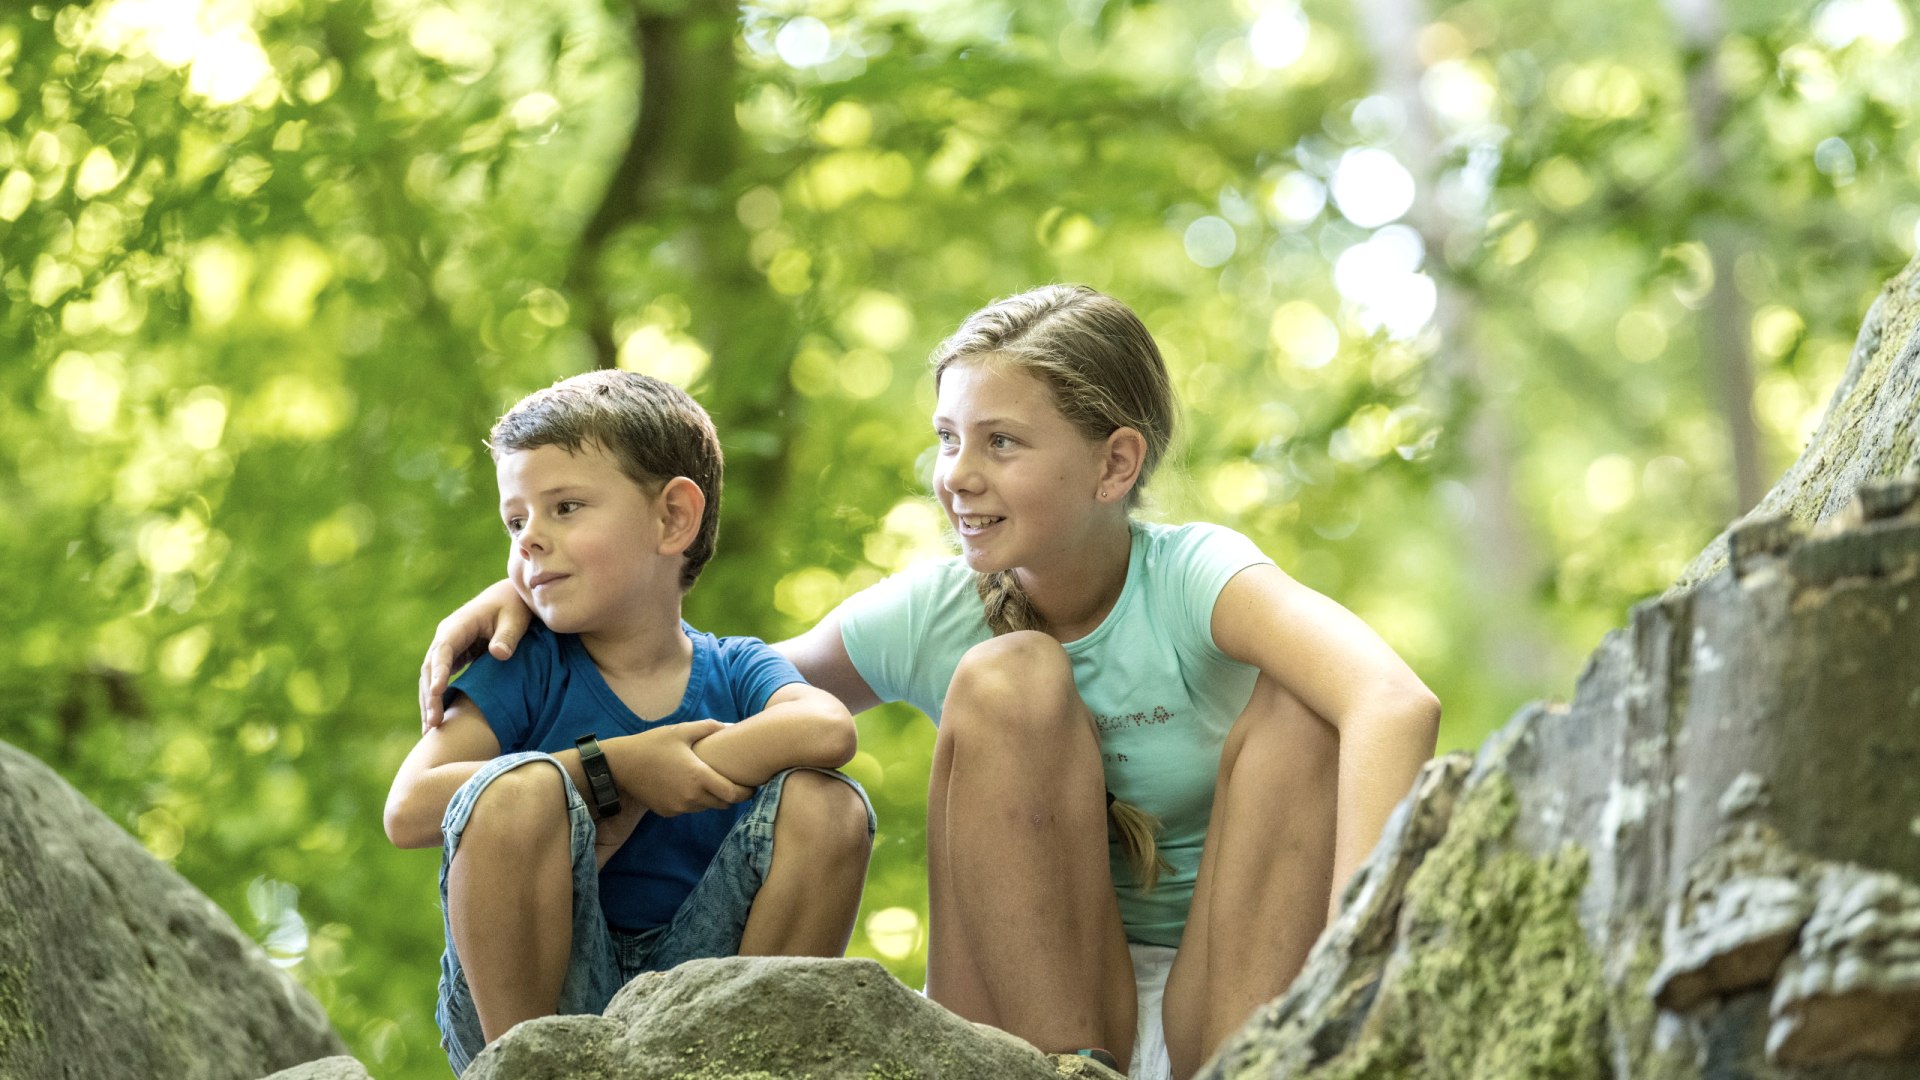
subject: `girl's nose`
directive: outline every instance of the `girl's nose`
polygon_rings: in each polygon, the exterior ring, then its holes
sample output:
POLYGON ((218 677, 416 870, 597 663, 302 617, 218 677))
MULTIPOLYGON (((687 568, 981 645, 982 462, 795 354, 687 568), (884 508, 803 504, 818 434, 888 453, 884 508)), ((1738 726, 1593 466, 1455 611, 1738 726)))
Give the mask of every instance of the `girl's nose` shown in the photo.
POLYGON ((978 491, 981 477, 976 456, 968 450, 962 449, 952 457, 944 460, 945 468, 936 468, 936 483, 950 491, 958 493, 978 491))

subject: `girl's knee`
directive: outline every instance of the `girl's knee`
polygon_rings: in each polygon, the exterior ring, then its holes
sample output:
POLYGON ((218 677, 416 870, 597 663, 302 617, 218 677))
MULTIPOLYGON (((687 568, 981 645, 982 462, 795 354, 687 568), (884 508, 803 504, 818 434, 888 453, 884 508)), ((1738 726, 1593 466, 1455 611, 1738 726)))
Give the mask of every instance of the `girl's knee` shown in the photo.
POLYGON ((1065 731, 1084 721, 1084 709, 1074 684, 1071 662, 1060 644, 1050 636, 1032 630, 1003 634, 973 647, 962 658, 951 681, 943 714, 943 727, 951 715, 966 723, 968 716, 979 716, 990 729, 1005 731, 1017 727, 1025 737, 1044 734, 1047 727, 1065 731))
POLYGON ((775 820, 777 843, 798 844, 816 857, 864 859, 870 848, 872 837, 867 805, 862 795, 849 784, 825 773, 809 769, 795 769, 784 781, 775 820))

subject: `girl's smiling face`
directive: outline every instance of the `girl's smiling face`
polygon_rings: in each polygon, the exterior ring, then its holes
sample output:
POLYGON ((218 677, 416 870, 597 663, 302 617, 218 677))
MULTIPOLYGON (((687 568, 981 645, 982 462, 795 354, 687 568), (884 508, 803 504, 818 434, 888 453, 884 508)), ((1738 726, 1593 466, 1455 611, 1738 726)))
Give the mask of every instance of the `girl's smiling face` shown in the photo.
POLYGON ((933 426, 940 445, 933 476, 933 489, 960 540, 969 568, 984 573, 1018 568, 1046 568, 1088 550, 1087 542, 1103 516, 1096 498, 1103 474, 1105 443, 1084 437, 1057 409, 1050 388, 1034 375, 989 359, 951 365, 941 375, 933 426))

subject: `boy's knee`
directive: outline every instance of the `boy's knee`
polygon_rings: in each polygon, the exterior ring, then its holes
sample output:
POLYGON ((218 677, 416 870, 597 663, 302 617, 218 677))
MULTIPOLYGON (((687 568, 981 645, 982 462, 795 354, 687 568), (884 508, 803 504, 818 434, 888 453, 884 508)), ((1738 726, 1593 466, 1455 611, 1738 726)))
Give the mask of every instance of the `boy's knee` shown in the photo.
POLYGON ((477 839, 485 843, 527 849, 565 839, 570 828, 565 786, 558 768, 532 760, 496 776, 476 798, 462 835, 461 848, 466 848, 477 839))
POLYGON ((850 784, 818 771, 799 768, 788 775, 783 785, 776 820, 777 835, 780 843, 796 843, 816 857, 835 858, 864 858, 872 843, 866 802, 850 784))
POLYGON ((1041 735, 1047 727, 1068 730, 1083 719, 1083 708, 1074 684, 1071 663, 1062 646, 1052 637, 1035 631, 1022 631, 998 636, 969 649, 956 668, 947 697, 947 710, 959 705, 961 713, 974 712, 994 729, 1005 730, 1010 726, 1043 728, 1025 735, 1041 735))

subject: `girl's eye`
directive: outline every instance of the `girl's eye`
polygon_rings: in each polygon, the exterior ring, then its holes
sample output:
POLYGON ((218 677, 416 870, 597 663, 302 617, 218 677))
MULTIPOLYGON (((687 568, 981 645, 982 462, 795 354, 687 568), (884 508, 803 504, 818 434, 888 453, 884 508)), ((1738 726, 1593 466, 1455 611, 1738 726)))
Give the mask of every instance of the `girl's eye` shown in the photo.
POLYGON ((940 445, 945 446, 950 446, 954 444, 955 440, 952 432, 944 429, 936 429, 936 438, 940 445))
POLYGON ((559 513, 564 514, 570 513, 578 509, 583 506, 582 502, 575 500, 565 500, 558 504, 557 509, 559 513))
POLYGON ((990 440, 990 445, 993 449, 1000 450, 1012 449, 1014 442, 1011 437, 1004 434, 994 434, 990 440))
POLYGON ((524 523, 524 519, 517 517, 506 518, 505 524, 506 530, 510 535, 515 534, 520 530, 524 523))

